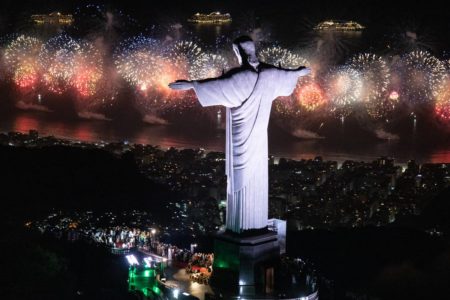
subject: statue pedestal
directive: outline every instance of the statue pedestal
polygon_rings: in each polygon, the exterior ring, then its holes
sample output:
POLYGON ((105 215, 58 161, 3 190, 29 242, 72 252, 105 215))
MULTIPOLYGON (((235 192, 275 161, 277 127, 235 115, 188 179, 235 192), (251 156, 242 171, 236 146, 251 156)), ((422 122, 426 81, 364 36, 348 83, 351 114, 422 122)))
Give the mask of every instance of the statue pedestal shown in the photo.
POLYGON ((314 269, 300 259, 293 259, 280 255, 280 248, 277 233, 269 231, 260 232, 251 236, 243 236, 227 233, 220 234, 216 236, 214 248, 214 263, 212 276, 210 282, 213 293, 206 295, 206 299, 216 300, 243 299, 283 299, 296 300, 300 299, 311 300, 318 300, 317 278, 314 269))
POLYGON ((272 232, 268 232, 259 235, 244 237, 227 233, 220 234, 216 237, 214 249, 214 265, 211 283, 214 287, 217 287, 226 294, 245 297, 272 293, 274 282, 274 265, 280 258, 280 249, 276 233, 272 232))

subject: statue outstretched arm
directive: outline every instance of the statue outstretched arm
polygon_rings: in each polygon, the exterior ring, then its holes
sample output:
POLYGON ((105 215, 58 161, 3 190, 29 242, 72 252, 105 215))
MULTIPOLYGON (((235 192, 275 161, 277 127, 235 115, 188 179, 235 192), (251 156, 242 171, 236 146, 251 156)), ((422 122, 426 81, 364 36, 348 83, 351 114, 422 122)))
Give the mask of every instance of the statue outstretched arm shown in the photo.
POLYGON ((278 89, 275 95, 276 97, 281 96, 289 96, 294 90, 297 84, 299 78, 305 76, 309 75, 311 72, 311 68, 302 66, 296 69, 285 69, 277 68, 275 74, 274 82, 276 82, 278 89))
POLYGON ((300 68, 295 69, 295 70, 297 73, 299 77, 306 76, 310 74, 311 72, 311 68, 303 66, 298 67, 300 68))
POLYGON ((201 105, 205 107, 219 105, 227 107, 231 107, 238 106, 240 103, 239 99, 232 99, 225 94, 227 94, 224 90, 232 88, 233 84, 231 83, 232 79, 231 76, 226 76, 222 75, 222 76, 216 78, 212 78, 201 80, 195 80, 191 81, 187 80, 178 80, 169 84, 169 87, 174 90, 186 91, 192 89, 194 90, 201 105))
POLYGON ((214 78, 215 79, 199 80, 195 80, 191 81, 187 80, 178 80, 169 84, 169 87, 174 90, 182 91, 186 91, 192 89, 194 90, 200 103, 202 106, 225 105, 227 101, 224 101, 223 96, 222 87, 220 83, 220 79, 214 78))
POLYGON ((194 84, 192 81, 184 80, 178 80, 169 84, 169 87, 174 90, 187 90, 192 89, 194 88, 194 84))

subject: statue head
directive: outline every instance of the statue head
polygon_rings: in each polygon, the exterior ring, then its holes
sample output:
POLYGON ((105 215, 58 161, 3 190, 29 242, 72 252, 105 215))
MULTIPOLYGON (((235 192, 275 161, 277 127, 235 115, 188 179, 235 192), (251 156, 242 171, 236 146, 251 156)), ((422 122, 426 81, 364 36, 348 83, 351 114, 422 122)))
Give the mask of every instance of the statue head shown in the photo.
POLYGON ((256 55, 256 51, 254 42, 250 37, 246 36, 241 36, 233 41, 233 49, 237 57, 238 61, 240 65, 246 65, 251 67, 257 71, 259 65, 259 61, 256 55))

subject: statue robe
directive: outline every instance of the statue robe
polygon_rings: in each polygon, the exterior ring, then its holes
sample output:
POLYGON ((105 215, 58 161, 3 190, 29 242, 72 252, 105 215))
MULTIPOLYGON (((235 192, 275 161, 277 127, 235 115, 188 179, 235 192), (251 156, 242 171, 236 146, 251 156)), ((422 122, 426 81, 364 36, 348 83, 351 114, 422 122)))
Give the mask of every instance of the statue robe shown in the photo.
POLYGON ((227 186, 227 201, 226 228, 234 232, 239 233, 245 230, 265 228, 268 224, 268 142, 267 131, 272 103, 273 100, 279 96, 288 96, 293 92, 299 76, 298 72, 261 64, 258 72, 248 67, 235 69, 218 78, 198 81, 194 81, 194 89, 201 105, 206 106, 221 105, 226 107, 226 164, 227 186))

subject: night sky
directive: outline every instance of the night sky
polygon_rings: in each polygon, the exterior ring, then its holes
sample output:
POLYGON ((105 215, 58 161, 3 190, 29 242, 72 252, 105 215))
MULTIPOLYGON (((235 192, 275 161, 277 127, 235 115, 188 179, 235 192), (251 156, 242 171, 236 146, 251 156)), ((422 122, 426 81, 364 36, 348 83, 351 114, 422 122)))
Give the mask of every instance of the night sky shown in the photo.
POLYGON ((264 22, 268 22, 281 31, 289 30, 290 34, 295 34, 295 30, 324 19, 352 19, 368 25, 368 27, 382 35, 389 27, 404 26, 411 27, 412 30, 427 32, 434 35, 438 40, 448 40, 449 25, 447 21, 450 13, 444 6, 445 1, 356 1, 334 1, 330 0, 308 1, 290 1, 286 0, 278 1, 261 0, 237 1, 186 0, 164 1, 64 1, 57 0, 47 1, 38 1, 34 0, 22 1, 5 0, 0 4, 1 10, 0 27, 2 31, 21 25, 23 17, 33 13, 46 13, 54 10, 69 11, 86 4, 103 4, 110 8, 121 9, 130 14, 144 24, 151 24, 166 19, 185 18, 195 12, 200 11, 206 12, 217 10, 230 12, 234 18, 244 18, 245 14, 254 14, 260 17, 264 22))
MULTIPOLYGON (((30 21, 30 15, 38 13, 47 13, 58 11, 75 14, 75 25, 67 29, 68 34, 76 38, 84 38, 97 33, 98 29, 106 20, 96 21, 97 16, 83 19, 76 15, 77 10, 92 4, 101 5, 103 11, 113 11, 116 17, 121 14, 115 29, 117 43, 131 36, 142 34, 152 36, 157 26, 162 33, 172 25, 178 23, 183 24, 183 29, 193 29, 186 23, 187 18, 197 12, 221 11, 230 13, 233 19, 230 29, 224 35, 234 36, 239 31, 245 33, 246 28, 260 28, 270 33, 270 40, 290 49, 311 47, 314 43, 313 27, 321 21, 328 19, 354 20, 367 27, 357 42, 337 43, 337 47, 343 47, 343 54, 334 62, 341 65, 352 55, 359 52, 372 52, 381 55, 403 54, 410 49, 405 44, 407 31, 417 35, 419 46, 441 59, 448 59, 450 47, 450 11, 444 8, 443 1, 334 1, 330 0, 308 1, 271 1, 267 0, 231 1, 182 0, 166 1, 39 1, 34 0, 22 1, 5 0, 0 3, 0 35, 3 39, 0 44, 14 34, 32 34, 37 30, 30 21), (391 45, 388 51, 387 45, 391 45)), ((129 103, 128 95, 125 91, 124 101, 110 112, 106 111, 113 119, 121 119, 120 124, 134 124, 138 127, 138 113, 129 103)), ((57 114, 68 121, 76 115, 67 100, 63 106, 59 100, 55 100, 59 105, 53 108, 61 113, 57 114)), ((8 103, 12 97, 5 97, 0 115, 9 116, 14 109, 8 103)), ((436 131, 433 123, 422 131, 436 131)), ((408 131, 400 126, 395 126, 401 131, 408 131)), ((408 116, 399 116, 405 119, 408 126, 408 116)), ((198 37, 206 40, 208 35, 198 37)))

